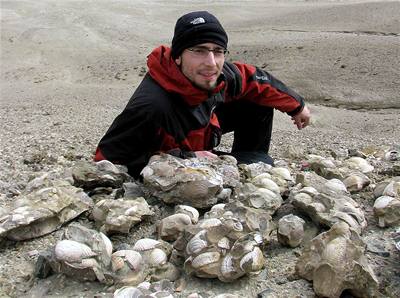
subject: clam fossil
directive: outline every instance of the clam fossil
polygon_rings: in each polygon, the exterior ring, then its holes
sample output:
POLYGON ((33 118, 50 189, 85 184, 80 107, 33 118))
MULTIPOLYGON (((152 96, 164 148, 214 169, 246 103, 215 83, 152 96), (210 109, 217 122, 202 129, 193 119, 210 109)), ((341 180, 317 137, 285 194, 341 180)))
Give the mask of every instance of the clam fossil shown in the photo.
POLYGON ((378 218, 378 223, 379 227, 384 227, 398 225, 400 222, 400 199, 388 196, 381 196, 375 200, 373 208, 375 216, 378 218))
POLYGON ((130 180, 130 176, 127 174, 127 168, 123 166, 115 165, 110 162, 106 160, 96 162, 87 163, 89 162, 78 162, 72 170, 72 174, 74 181, 74 185, 81 187, 85 189, 93 189, 97 187, 109 187, 116 188, 121 187, 123 183, 130 180))
POLYGON ((291 190, 289 198, 292 204, 303 212, 310 216, 314 223, 325 226, 330 227, 336 222, 343 221, 353 227, 357 232, 361 233, 367 224, 363 211, 360 209, 358 204, 350 197, 344 194, 337 192, 327 191, 325 190, 326 193, 320 193, 310 192, 309 189, 294 189, 291 190))
POLYGON ((177 205, 175 208, 175 214, 185 214, 189 216, 193 224, 195 224, 198 222, 199 218, 199 214, 198 210, 190 206, 184 205, 177 205))
POLYGON ((360 157, 352 157, 344 161, 345 166, 349 167, 348 168, 360 171, 363 173, 369 173, 373 171, 374 169, 374 167, 368 163, 368 161, 360 157))
POLYGON ((71 224, 64 232, 63 239, 56 244, 52 254, 47 261, 54 272, 60 273, 83 280, 98 280, 105 283, 106 279, 105 274, 108 270, 111 260, 112 245, 109 239, 103 234, 76 224, 71 224))
POLYGON ((155 248, 162 243, 159 241, 149 238, 141 238, 143 239, 139 239, 134 245, 133 250, 140 251, 138 252, 144 251, 151 250, 155 248))
POLYGON ((62 240, 56 244, 55 249, 55 255, 56 259, 60 261, 71 262, 79 262, 86 258, 88 258, 98 255, 92 251, 90 247, 84 244, 71 240, 62 240))
POLYGON ((319 235, 306 245, 296 265, 296 273, 300 276, 308 280, 312 280, 315 293, 319 296, 324 297, 340 297, 343 291, 347 290, 356 297, 375 297, 378 282, 364 254, 365 249, 365 245, 357 233, 344 222, 334 224, 330 230, 319 235))
POLYGON ((184 204, 198 208, 207 208, 218 202, 216 196, 222 189, 223 180, 220 174, 200 160, 196 159, 189 159, 185 160, 166 154, 152 156, 146 167, 142 170, 142 174, 145 184, 153 196, 157 197, 167 203, 184 204))
POLYGON ((185 258, 184 267, 187 274, 192 274, 202 278, 217 278, 225 282, 230 282, 248 273, 255 273, 259 271, 264 264, 264 260, 260 247, 264 241, 264 235, 268 235, 270 217, 268 212, 244 206, 238 202, 218 206, 206 213, 206 219, 200 220, 198 224, 193 226, 189 229, 185 230, 180 239, 175 242, 174 247, 178 250, 183 247, 185 258), (183 239, 187 239, 186 245, 181 244, 183 239))
POLYGON ((45 185, 37 184, 34 191, 27 193, 23 193, 17 197, 7 214, 3 215, 0 219, 0 238, 3 237, 16 241, 25 240, 45 235, 58 229, 65 223, 75 218, 92 207, 93 201, 82 190, 70 185, 68 182, 61 180, 48 180, 44 179, 41 183, 45 183, 45 185))
POLYGON ((268 211, 272 214, 280 207, 283 202, 283 200, 279 193, 275 193, 269 189, 264 188, 260 188, 250 183, 246 183, 239 187, 235 190, 237 198, 241 202, 245 205, 250 207, 263 209, 268 211))
POLYGON ((343 180, 343 182, 350 193, 358 192, 362 190, 367 186, 370 184, 371 180, 364 174, 360 172, 353 172, 343 180))
POLYGON ((176 240, 181 232, 185 229, 185 227, 192 224, 192 220, 190 216, 186 214, 178 213, 177 213, 162 219, 159 224, 158 227, 158 236, 164 240, 176 240))
POLYGON ((278 241, 283 245, 293 247, 297 247, 302 242, 304 235, 304 227, 305 221, 299 217, 292 214, 290 214, 281 218, 278 222, 278 233, 277 231, 278 241))
POLYGON ((92 216, 101 230, 107 234, 118 232, 121 233, 129 233, 131 227, 140 222, 141 222, 144 217, 154 215, 144 198, 140 197, 139 198, 126 200, 122 199, 113 200, 111 199, 105 199, 98 202, 94 207, 92 211, 92 216))

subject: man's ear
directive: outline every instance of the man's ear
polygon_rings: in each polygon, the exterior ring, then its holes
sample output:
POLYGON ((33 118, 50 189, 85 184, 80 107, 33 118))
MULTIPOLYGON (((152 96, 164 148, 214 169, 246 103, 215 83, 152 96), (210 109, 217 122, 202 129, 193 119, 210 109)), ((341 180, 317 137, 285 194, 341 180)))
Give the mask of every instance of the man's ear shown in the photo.
POLYGON ((175 59, 175 63, 179 66, 181 65, 181 56, 179 56, 179 57, 175 59))

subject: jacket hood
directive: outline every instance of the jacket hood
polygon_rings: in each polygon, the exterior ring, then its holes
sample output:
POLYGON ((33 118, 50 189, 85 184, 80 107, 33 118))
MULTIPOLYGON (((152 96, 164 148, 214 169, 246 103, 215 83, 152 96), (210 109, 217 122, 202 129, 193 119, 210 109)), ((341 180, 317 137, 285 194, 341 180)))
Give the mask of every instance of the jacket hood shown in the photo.
MULTIPOLYGON (((179 95, 184 99, 186 103, 192 106, 197 105, 209 98, 209 92, 196 87, 183 74, 171 56, 171 51, 169 47, 161 46, 152 51, 148 57, 147 64, 150 76, 168 92, 180 94, 179 95)), ((223 81, 218 84, 218 86, 210 93, 214 93, 220 91, 225 86, 225 82, 223 81)))

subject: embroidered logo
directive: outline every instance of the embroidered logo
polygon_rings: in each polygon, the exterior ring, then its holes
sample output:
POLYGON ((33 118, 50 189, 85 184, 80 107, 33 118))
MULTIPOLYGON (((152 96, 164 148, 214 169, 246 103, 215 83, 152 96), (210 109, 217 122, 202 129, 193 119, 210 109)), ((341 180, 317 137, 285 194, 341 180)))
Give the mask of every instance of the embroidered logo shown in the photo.
POLYGON ((198 18, 193 19, 190 23, 194 25, 205 23, 205 22, 204 18, 200 17, 198 18))

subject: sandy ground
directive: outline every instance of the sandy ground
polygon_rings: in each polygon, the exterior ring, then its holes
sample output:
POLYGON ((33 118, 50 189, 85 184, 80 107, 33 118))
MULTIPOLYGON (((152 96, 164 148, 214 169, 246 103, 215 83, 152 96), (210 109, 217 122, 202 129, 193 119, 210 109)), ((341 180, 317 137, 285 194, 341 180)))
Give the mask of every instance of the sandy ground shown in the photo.
MULTIPOLYGON (((1 65, 0 204, 8 204, 37 172, 50 170, 62 156, 67 166, 79 159, 90 159, 97 143, 114 118, 122 109, 146 71, 145 57, 158 44, 169 44, 176 19, 182 14, 192 10, 209 10, 219 18, 229 35, 230 60, 240 60, 260 66, 282 80, 305 96, 314 116, 313 124, 301 133, 296 130, 287 116, 277 112, 271 151, 275 157, 281 157, 289 145, 293 145, 306 150, 326 151, 343 148, 358 148, 372 145, 398 148, 400 137, 400 97, 400 3, 396 1, 204 1, 108 1, 104 0, 68 1, 7 1, 1 0, 1 65)), ((28 282, 34 258, 26 257, 29 251, 43 249, 44 245, 55 241, 57 234, 27 243, 22 243, 0 250, 0 295, 20 296, 32 287, 32 282, 28 282)), ((298 297, 313 297, 309 283, 275 283, 275 289, 281 289, 282 297, 291 297, 285 292, 298 288, 298 297)), ((262 289, 244 280, 231 287, 233 291, 247 291, 253 294, 262 289)), ((86 284, 86 293, 72 292, 71 296, 92 296, 100 288, 86 284)), ((281 257, 294 260, 293 253, 285 250, 281 257)), ((204 288, 211 286, 212 282, 201 281, 204 288)), ((69 290, 80 289, 70 285, 69 290)), ((54 297, 60 294, 53 290, 54 297)))

